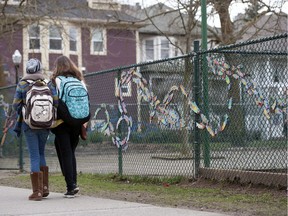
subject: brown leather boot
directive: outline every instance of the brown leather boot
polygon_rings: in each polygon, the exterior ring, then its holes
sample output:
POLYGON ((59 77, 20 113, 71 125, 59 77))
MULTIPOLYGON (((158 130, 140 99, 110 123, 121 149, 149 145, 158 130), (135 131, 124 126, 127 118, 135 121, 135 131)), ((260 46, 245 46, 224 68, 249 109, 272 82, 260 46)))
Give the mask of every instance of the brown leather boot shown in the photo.
POLYGON ((42 197, 47 197, 49 194, 49 185, 48 187, 49 182, 48 179, 49 175, 49 171, 48 166, 41 166, 40 169, 43 173, 43 192, 42 197))
POLYGON ((31 172, 30 175, 32 186, 33 193, 29 196, 29 200, 38 201, 42 200, 43 188, 43 173, 41 172, 31 172))

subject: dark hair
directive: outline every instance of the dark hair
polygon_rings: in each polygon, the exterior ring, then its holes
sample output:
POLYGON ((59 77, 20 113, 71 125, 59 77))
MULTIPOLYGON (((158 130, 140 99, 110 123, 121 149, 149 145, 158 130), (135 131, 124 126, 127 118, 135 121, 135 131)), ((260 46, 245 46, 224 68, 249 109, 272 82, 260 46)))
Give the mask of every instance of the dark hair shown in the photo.
POLYGON ((57 76, 71 76, 76 78, 80 80, 81 81, 83 80, 84 82, 84 78, 82 74, 75 64, 72 60, 65 56, 59 56, 55 61, 55 68, 51 78, 51 79, 55 84, 55 80, 57 76))

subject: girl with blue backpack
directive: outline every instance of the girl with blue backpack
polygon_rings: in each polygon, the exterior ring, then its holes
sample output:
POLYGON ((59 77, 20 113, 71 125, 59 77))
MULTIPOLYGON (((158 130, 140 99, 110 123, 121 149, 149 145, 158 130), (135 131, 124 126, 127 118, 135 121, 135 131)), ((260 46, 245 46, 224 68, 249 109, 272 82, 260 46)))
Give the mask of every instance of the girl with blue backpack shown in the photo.
POLYGON ((67 189, 67 191, 63 196, 67 198, 72 198, 79 192, 79 188, 77 184, 77 166, 75 152, 77 146, 79 142, 79 137, 81 133, 81 129, 82 125, 89 121, 90 116, 89 103, 89 98, 86 85, 82 74, 71 59, 65 56, 59 56, 55 62, 55 68, 51 80, 56 86, 58 94, 59 100, 57 111, 57 118, 63 122, 51 130, 55 135, 55 139, 54 142, 62 173, 64 175, 67 189))

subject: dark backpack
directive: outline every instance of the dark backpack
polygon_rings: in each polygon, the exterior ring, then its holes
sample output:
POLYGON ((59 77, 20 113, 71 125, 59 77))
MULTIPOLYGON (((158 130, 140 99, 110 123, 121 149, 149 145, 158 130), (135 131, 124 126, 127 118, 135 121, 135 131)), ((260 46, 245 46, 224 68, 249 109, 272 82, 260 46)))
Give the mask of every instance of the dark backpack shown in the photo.
POLYGON ((23 119, 28 126, 33 129, 44 129, 51 128, 55 122, 57 118, 57 114, 56 109, 53 105, 53 96, 51 91, 47 85, 49 81, 45 80, 35 80, 37 81, 29 80, 24 80, 29 83, 30 89, 27 91, 25 100, 22 109, 23 119))

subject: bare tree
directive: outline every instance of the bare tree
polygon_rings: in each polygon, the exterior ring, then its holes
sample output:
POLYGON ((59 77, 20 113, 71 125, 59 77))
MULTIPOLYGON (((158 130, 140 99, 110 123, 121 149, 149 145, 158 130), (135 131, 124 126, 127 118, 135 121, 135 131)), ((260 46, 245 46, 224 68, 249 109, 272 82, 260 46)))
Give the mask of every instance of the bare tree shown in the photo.
MULTIPOLYGON (((243 0, 239 1, 233 0, 207 0, 207 8, 211 9, 206 18, 217 16, 218 15, 220 22, 220 29, 213 26, 208 26, 207 31, 216 43, 222 45, 235 43, 238 40, 243 36, 248 28, 255 25, 259 20, 266 15, 271 16, 273 13, 277 19, 276 23, 279 25, 279 29, 285 30, 285 24, 287 29, 287 25, 284 23, 280 23, 280 19, 284 17, 287 19, 287 15, 281 11, 284 1, 275 1, 271 4, 267 4, 265 0, 243 0), (240 14, 234 18, 234 14, 231 14, 230 9, 235 3, 241 3, 246 6, 245 14, 240 14)), ((157 26, 157 19, 164 15, 171 13, 174 17, 174 19, 168 20, 170 26, 174 26, 176 22, 179 29, 182 29, 181 33, 185 41, 185 48, 181 47, 182 53, 187 53, 191 51, 191 45, 193 40, 197 39, 193 33, 194 29, 201 27, 201 18, 200 14, 201 4, 201 0, 171 0, 166 3, 173 6, 169 11, 162 11, 151 13, 153 5, 147 9, 143 8, 145 12, 144 16, 140 16, 141 21, 146 21, 146 23, 153 25, 157 29, 159 34, 168 36, 167 32, 161 31, 161 26, 157 26), (176 12, 178 13, 176 18, 176 12)), ((261 25, 256 25, 258 30, 270 28, 272 26, 267 26, 263 24, 261 25)))
MULTIPOLYGON (((227 44, 231 44, 242 38, 246 40, 254 38, 258 35, 263 37, 269 35, 282 33, 287 31, 287 25, 283 20, 287 19, 287 14, 282 12, 284 1, 275 1, 271 4, 267 4, 265 0, 241 0, 242 4, 247 6, 245 10, 245 14, 239 14, 235 17, 232 23, 232 14, 230 14, 229 10, 231 6, 236 3, 236 1, 230 0, 209 0, 207 3, 213 7, 211 16, 215 12, 219 16, 221 27, 221 36, 217 37, 222 39, 218 42, 223 45, 227 44), (254 28, 254 32, 250 32, 248 37, 244 35, 250 27, 250 30, 252 26, 254 28), (274 24, 270 24, 261 20, 266 20, 272 17, 274 24), (264 34, 259 34, 260 31, 264 31, 264 34), (272 32, 266 32, 271 28, 272 32)), ((217 34, 216 30, 212 30, 213 34, 217 34)))

